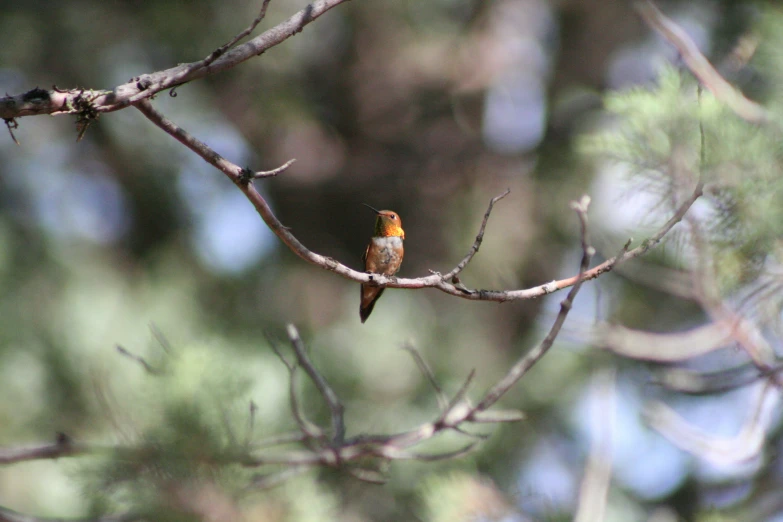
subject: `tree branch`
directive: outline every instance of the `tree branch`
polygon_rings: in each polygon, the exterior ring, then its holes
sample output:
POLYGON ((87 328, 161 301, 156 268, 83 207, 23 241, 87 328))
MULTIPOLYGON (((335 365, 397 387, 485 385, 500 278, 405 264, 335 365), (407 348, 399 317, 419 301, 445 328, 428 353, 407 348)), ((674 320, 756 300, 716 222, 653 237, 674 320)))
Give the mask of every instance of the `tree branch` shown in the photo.
MULTIPOLYGON (((454 458, 472 451, 483 437, 474 435, 463 430, 463 425, 510 422, 519 421, 525 417, 520 411, 487 411, 517 383, 535 363, 539 361, 553 344, 558 335, 584 280, 580 277, 561 304, 561 309, 552 327, 542 343, 520 359, 499 382, 488 391, 476 406, 472 406, 465 396, 474 376, 473 370, 452 399, 447 401, 425 363, 413 351, 417 364, 435 388, 441 411, 437 418, 412 430, 392 435, 362 435, 348 439, 335 436, 331 442, 311 439, 311 451, 291 451, 284 453, 261 452, 247 458, 242 464, 250 467, 275 465, 300 466, 343 466, 359 462, 368 457, 375 457, 384 461, 403 460, 434 460, 454 458), (411 450, 420 444, 446 431, 453 431, 477 439, 466 445, 455 450, 436 454, 422 454, 411 450)), ((343 407, 326 380, 310 362, 296 329, 289 325, 288 332, 299 362, 313 381, 328 404, 332 413, 332 423, 335 434, 344 433, 343 407)), ((580 266, 580 274, 584 274, 594 253, 594 248, 588 244, 587 211, 590 199, 587 195, 579 201, 571 203, 579 219, 583 254, 580 266)), ((360 475, 366 470, 349 468, 360 475)))
MULTIPOLYGON (((466 395, 475 372, 471 372, 459 390, 448 401, 422 360, 416 360, 436 389, 441 410, 434 420, 409 431, 388 435, 362 435, 349 439, 345 439, 344 407, 324 376, 320 374, 309 358, 299 333, 293 325, 289 325, 287 333, 296 357, 296 362, 288 361, 271 341, 272 346, 290 373, 290 398, 292 410, 301 434, 285 435, 251 445, 250 454, 243 453, 236 456, 236 462, 248 467, 287 466, 289 471, 272 471, 259 475, 249 486, 257 488, 267 487, 314 466, 344 467, 353 475, 362 480, 377 482, 384 478, 376 471, 367 469, 366 457, 371 457, 387 463, 396 460, 417 460, 428 461, 454 458, 464 455, 476 448, 484 436, 472 434, 464 430, 464 425, 512 422, 524 419, 522 412, 510 410, 488 410, 519 381, 524 374, 542 357, 555 341, 583 282, 581 277, 561 304, 561 310, 549 332, 540 345, 519 360, 499 382, 488 391, 476 406, 472 406, 466 395), (302 367, 326 402, 331 412, 332 438, 324 437, 324 430, 306 419, 300 409, 295 384, 296 370, 302 367), (475 440, 453 450, 432 454, 425 454, 414 450, 422 443, 446 431, 453 431, 475 440), (306 445, 305 450, 270 451, 271 446, 298 443, 306 445)), ((96 451, 99 447, 74 444, 62 434, 55 444, 0 451, 0 462, 4 464, 46 458, 55 458, 96 451)), ((580 275, 584 273, 594 252, 587 239, 587 209, 590 197, 584 196, 581 201, 571 204, 579 217, 583 255, 580 267, 580 275)), ((111 448, 123 452, 128 459, 145 447, 111 448)))
POLYGON ((503 395, 542 358, 553 344, 559 333, 566 318, 572 307, 574 299, 579 291, 584 281, 590 261, 595 252, 594 248, 589 245, 587 234, 587 209, 591 199, 586 195, 578 202, 572 202, 572 207, 576 212, 579 218, 580 224, 583 255, 580 266, 580 271, 573 285, 566 298, 560 303, 560 310, 548 334, 542 342, 518 361, 511 369, 506 376, 493 387, 479 404, 476 410, 485 410, 492 406, 503 395))
MULTIPOLYGON (((57 89, 46 90, 38 88, 16 96, 7 96, 0 98, 0 118, 10 120, 21 117, 48 114, 70 114, 99 113, 115 111, 149 98, 162 91, 232 68, 241 63, 261 54, 300 32, 309 24, 333 8, 348 0, 316 0, 286 20, 247 42, 231 49, 211 60, 212 54, 203 60, 140 76, 111 90, 57 89)), ((235 37, 238 42, 244 35, 244 31, 235 37)), ((237 42, 233 40, 216 51, 237 42)), ((262 6, 261 19, 265 12, 262 6)), ((251 25, 249 33, 255 26, 251 25)))
POLYGON ((344 408, 341 402, 331 387, 326 380, 315 368, 308 357, 300 336, 294 325, 289 324, 287 328, 287 332, 298 361, 302 367, 316 386, 327 403, 331 413, 332 423, 332 441, 336 446, 343 442, 345 434, 344 416, 344 408))
POLYGON ((100 449, 97 447, 74 443, 64 434, 58 434, 57 440, 53 443, 41 444, 32 446, 16 448, 0 448, 0 465, 17 463, 26 461, 48 459, 56 459, 62 457, 87 454, 100 449))
POLYGON ((737 89, 724 79, 700 51, 695 43, 682 28, 662 13, 652 1, 648 0, 636 1, 636 8, 647 24, 678 50, 688 68, 692 73, 716 98, 725 104, 740 117, 752 123, 763 124, 771 121, 769 114, 765 108, 747 98, 737 89))
POLYGON ((223 173, 242 190, 266 224, 291 251, 306 262, 331 271, 347 279, 361 283, 369 283, 392 288, 435 288, 447 294, 469 300, 503 302, 537 298, 573 286, 579 281, 590 280, 612 270, 616 265, 643 255, 660 242, 665 235, 682 219, 696 200, 702 195, 703 183, 699 182, 691 196, 678 208, 673 216, 652 236, 632 250, 623 249, 620 254, 589 270, 583 271, 576 276, 526 289, 516 290, 490 290, 468 289, 458 281, 448 282, 464 269, 479 249, 490 213, 495 203, 507 195, 507 191, 491 200, 478 234, 471 249, 455 268, 443 275, 436 272, 428 276, 412 279, 390 277, 356 271, 333 259, 310 251, 277 218, 266 201, 255 188, 251 181, 253 176, 248 176, 248 171, 224 158, 202 142, 164 116, 145 100, 135 105, 147 118, 223 173))
POLYGON ((468 264, 472 260, 473 256, 477 253, 483 240, 485 229, 490 215, 496 202, 506 197, 510 193, 510 189, 506 189, 503 193, 493 198, 490 202, 475 240, 469 251, 466 255, 458 264, 455 268, 441 277, 442 280, 446 281, 451 280, 457 276, 468 264))
POLYGON ((263 0, 262 6, 259 14, 247 28, 238 34, 225 44, 214 51, 208 56, 198 63, 199 68, 208 66, 234 46, 241 40, 250 34, 264 18, 269 4, 271 0, 263 0))
MULTIPOLYGON (((0 522, 63 522, 63 518, 56 518, 38 517, 17 512, 7 508, 0 506, 0 522)), ((141 520, 145 517, 141 515, 124 514, 126 515, 108 516, 101 516, 89 518, 82 518, 68 519, 68 522, 129 522, 137 520, 141 520)))

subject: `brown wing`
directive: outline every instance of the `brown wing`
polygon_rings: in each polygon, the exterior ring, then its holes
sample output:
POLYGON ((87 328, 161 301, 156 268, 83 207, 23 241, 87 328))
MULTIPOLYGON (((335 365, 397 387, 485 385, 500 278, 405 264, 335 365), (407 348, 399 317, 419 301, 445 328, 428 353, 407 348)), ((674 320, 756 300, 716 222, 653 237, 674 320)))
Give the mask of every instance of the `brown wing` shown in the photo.
POLYGON ((377 301, 386 289, 382 287, 372 287, 365 285, 361 285, 360 316, 362 323, 364 323, 372 312, 377 301))
MULTIPOLYGON (((362 284, 360 290, 360 318, 362 323, 365 322, 371 313, 377 300, 385 289, 362 284)), ((362 261, 364 265, 365 271, 370 271, 367 265, 367 257, 368 259, 370 249, 373 244, 371 241, 366 248, 362 256, 362 261)))

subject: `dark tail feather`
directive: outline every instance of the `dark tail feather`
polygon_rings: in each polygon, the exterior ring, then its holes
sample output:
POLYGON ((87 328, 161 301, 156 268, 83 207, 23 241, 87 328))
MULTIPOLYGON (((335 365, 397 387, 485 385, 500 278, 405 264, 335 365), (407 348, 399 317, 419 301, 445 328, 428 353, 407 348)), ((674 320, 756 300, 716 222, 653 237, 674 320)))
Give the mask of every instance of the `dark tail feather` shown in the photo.
POLYGON ((377 294, 376 294, 365 304, 364 286, 362 290, 361 296, 362 300, 360 304, 360 314, 361 322, 364 323, 373 311, 375 304, 380 297, 384 293, 385 288, 380 288, 377 294))

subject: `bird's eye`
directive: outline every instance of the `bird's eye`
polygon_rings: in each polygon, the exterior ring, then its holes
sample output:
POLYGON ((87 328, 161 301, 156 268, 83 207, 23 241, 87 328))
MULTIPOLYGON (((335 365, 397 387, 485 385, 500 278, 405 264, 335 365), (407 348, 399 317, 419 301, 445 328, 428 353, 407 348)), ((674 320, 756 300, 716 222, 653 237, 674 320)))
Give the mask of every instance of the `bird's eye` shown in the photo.
POLYGON ((391 214, 393 215, 390 215, 390 217, 392 220, 397 219, 397 216, 395 214, 391 214))

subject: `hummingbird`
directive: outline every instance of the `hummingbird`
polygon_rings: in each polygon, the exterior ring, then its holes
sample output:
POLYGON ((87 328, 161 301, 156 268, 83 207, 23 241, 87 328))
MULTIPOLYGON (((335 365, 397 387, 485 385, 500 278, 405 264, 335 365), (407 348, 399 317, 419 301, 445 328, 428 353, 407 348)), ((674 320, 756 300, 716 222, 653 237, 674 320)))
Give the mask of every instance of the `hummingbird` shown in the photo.
MULTIPOLYGON (((368 205, 364 204, 377 214, 373 236, 362 258, 365 264, 365 272, 391 276, 396 274, 400 267, 404 253, 403 242, 405 235, 401 225, 401 220, 398 214, 389 210, 378 210, 368 205)), ((362 323, 366 321, 385 288, 366 284, 361 284, 360 318, 362 323)))

